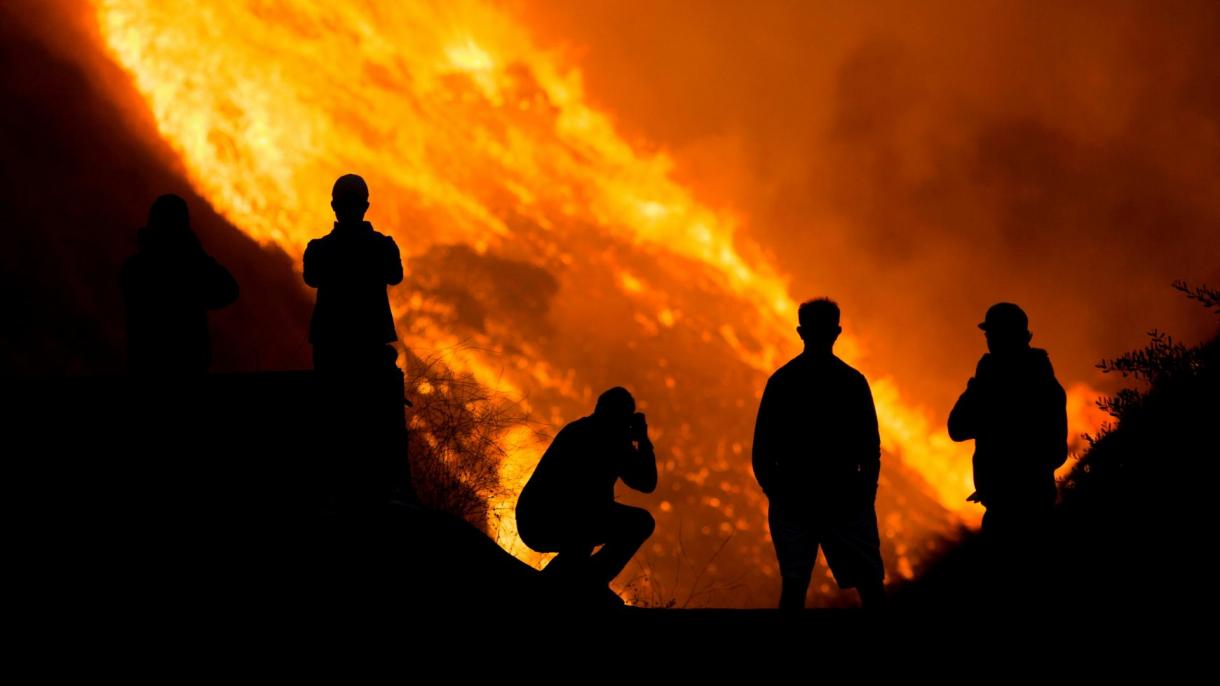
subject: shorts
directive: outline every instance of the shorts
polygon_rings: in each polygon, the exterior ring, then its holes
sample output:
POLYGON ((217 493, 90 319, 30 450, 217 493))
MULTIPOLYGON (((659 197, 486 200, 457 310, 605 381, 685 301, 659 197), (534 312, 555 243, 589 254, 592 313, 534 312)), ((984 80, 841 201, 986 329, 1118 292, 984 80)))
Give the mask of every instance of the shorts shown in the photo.
POLYGON ((852 588, 883 582, 884 573, 876 515, 872 504, 832 515, 803 508, 792 508, 776 505, 773 501, 768 512, 771 535, 776 551, 782 578, 810 581, 820 545, 833 577, 840 588, 852 588))

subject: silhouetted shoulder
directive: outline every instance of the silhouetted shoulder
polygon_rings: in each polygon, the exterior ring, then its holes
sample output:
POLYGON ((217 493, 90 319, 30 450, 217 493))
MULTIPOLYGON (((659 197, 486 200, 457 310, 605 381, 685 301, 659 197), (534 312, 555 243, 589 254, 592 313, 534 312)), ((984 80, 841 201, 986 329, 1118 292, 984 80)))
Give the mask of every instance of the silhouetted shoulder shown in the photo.
POLYGON ((575 432, 573 428, 580 420, 576 420, 563 426, 556 434, 552 441, 553 443, 569 437, 575 432))
POLYGON ((833 359, 833 364, 838 371, 845 376, 867 384, 867 379, 862 373, 836 356, 833 359))
POLYGON ((815 377, 836 379, 846 383, 858 383, 867 385, 867 379, 863 374, 836 356, 817 357, 802 353, 775 371, 769 379, 768 385, 782 385, 815 377))
POLYGON ((859 370, 841 360, 835 358, 843 367, 843 375, 852 385, 869 388, 869 394, 872 395, 872 390, 869 386, 869 379, 859 370))
POLYGON ((584 433, 584 425, 588 418, 582 418, 569 423, 562 427, 555 435, 540 461, 539 467, 541 467, 541 463, 556 460, 555 456, 564 452, 567 446, 575 440, 579 440, 580 435, 584 433))
POLYGON ((591 417, 586 416, 575 420, 566 425, 556 436, 556 440, 562 438, 567 439, 582 436, 593 430, 594 424, 591 417))
POLYGON ((781 383, 787 380, 800 375, 802 372, 802 361, 803 355, 799 355, 786 363, 779 368, 769 377, 768 384, 781 383))
POLYGON ((320 256, 325 250, 325 236, 309 240, 303 255, 303 274, 305 282, 310 286, 316 288, 321 284, 322 278, 321 273, 324 268, 320 263, 326 260, 320 256))
POLYGON ((322 237, 311 239, 307 244, 304 253, 304 257, 306 260, 317 256, 326 250, 328 236, 322 236, 322 237))
POLYGON ((1030 352, 1031 362, 1037 369, 1041 373, 1052 376, 1054 375, 1054 369, 1049 357, 1049 353, 1045 349, 1035 348, 1031 348, 1030 352))
POLYGON ((976 366, 974 377, 978 378, 987 375, 987 371, 994 364, 990 361, 993 359, 991 353, 984 353, 980 358, 976 366))
POLYGON ((1055 376, 1054 370, 1049 358, 1049 354, 1044 349, 1031 349, 1031 364, 1036 368, 1032 376, 1036 379, 1041 380, 1048 393, 1052 395, 1057 403, 1061 404, 1066 402, 1066 392, 1062 385, 1055 376))

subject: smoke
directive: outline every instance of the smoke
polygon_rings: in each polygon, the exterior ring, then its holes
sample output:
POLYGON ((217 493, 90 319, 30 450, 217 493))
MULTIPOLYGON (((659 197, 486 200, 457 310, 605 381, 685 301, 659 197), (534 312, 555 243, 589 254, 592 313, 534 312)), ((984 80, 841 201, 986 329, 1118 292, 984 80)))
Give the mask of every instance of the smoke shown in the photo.
POLYGON ((1028 309, 1036 344, 1049 348, 1062 380, 1107 387, 1092 366, 1100 357, 1137 346, 1151 327, 1198 339, 1209 324, 1168 288, 1172 280, 1220 281, 1220 99, 1220 8, 1213 3, 995 3, 615 2, 525 2, 517 6, 542 43, 564 45, 581 67, 591 96, 617 117, 620 129, 674 153, 679 178, 709 203, 746 216, 745 230, 792 280, 793 296, 830 294, 842 301, 846 327, 862 336, 872 372, 892 375, 933 411, 945 411, 984 345, 974 325, 991 302, 1013 300, 1028 309))

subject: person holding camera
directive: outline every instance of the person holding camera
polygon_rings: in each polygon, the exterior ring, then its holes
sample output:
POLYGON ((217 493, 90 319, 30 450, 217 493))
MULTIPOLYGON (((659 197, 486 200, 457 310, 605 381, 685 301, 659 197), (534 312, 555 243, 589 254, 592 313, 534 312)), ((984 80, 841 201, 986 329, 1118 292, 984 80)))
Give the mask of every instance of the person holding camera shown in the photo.
POLYGON ((614 387, 601 394, 592 415, 570 422, 558 433, 542 457, 520 495, 516 509, 518 531, 523 541, 534 551, 558 553, 542 572, 570 592, 597 602, 604 599, 615 604, 623 603, 607 586, 620 573, 655 529, 655 520, 647 510, 615 502, 615 485, 620 478, 629 487, 648 494, 655 490, 658 477, 653 444, 649 438, 644 413, 636 412, 634 398, 624 387, 614 387))
POLYGON ((303 256, 303 276, 307 285, 318 290, 309 333, 315 368, 318 372, 366 373, 395 369, 397 353, 392 344, 398 339, 386 287, 402 283, 404 276, 399 248, 392 237, 376 231, 364 217, 369 208, 369 188, 362 177, 346 173, 333 184, 331 206, 337 218, 332 231, 325 236, 309 241, 303 256))
POLYGON ((985 506, 982 529, 994 593, 999 601, 1027 607, 1050 599, 1054 581, 1048 575, 1053 551, 1048 545, 1057 493, 1055 472, 1068 458, 1068 430, 1065 390, 1056 378, 1047 351, 1032 347, 1028 316, 1020 306, 1003 301, 990 307, 978 327, 984 332, 988 350, 977 363, 976 371, 950 413, 947 427, 951 439, 960 442, 974 440, 973 473, 975 492, 967 499, 985 506))
POLYGON ((127 314, 126 322, 129 363, 132 373, 146 377, 206 374, 213 362, 207 311, 226 307, 237 300, 240 288, 231 273, 205 250, 191 226, 187 202, 179 195, 167 194, 157 198, 150 208, 147 225, 138 232, 138 252, 124 262, 120 275, 120 287, 127 314))

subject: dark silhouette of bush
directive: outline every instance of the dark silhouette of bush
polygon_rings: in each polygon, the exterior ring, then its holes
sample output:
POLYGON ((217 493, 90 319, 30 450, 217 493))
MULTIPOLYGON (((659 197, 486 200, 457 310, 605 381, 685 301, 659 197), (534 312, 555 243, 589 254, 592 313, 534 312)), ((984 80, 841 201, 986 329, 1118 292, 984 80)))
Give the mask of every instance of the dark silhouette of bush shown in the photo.
POLYGON ((470 375, 456 372, 445 364, 439 354, 421 358, 407 351, 405 394, 414 405, 409 409, 409 455, 414 493, 420 504, 459 517, 487 533, 489 504, 506 495, 500 479, 500 468, 507 454, 502 438, 505 431, 528 421, 528 414, 518 402, 487 389, 470 375))
MULTIPOLYGON (((1131 481, 1136 476, 1160 479, 1162 473, 1188 469, 1196 462, 1188 455, 1181 455, 1179 460, 1167 461, 1164 446, 1186 449, 1197 448, 1215 457, 1214 435, 1205 435, 1210 429, 1207 410, 1215 410, 1218 356, 1220 352, 1220 335, 1195 346, 1188 346, 1155 329, 1148 333, 1150 340, 1146 347, 1097 363, 1100 370, 1138 381, 1140 386, 1125 388, 1098 401, 1098 406, 1112 416, 1116 422, 1105 424, 1097 436, 1086 436, 1090 447, 1066 482, 1065 506, 1087 501, 1110 483, 1133 489, 1132 496, 1155 497, 1147 486, 1131 481)), ((1220 292, 1205 286, 1193 288, 1183 282, 1175 282, 1174 288, 1220 315, 1220 292)))
MULTIPOLYGON (((1064 485, 1060 519, 1066 562, 1080 568, 1081 596, 1097 605, 1113 601, 1144 607, 1179 601, 1182 591, 1192 594, 1212 584, 1201 576, 1210 566, 1206 548, 1212 516, 1210 505, 1215 482, 1220 410, 1220 335, 1190 347, 1162 332, 1152 331, 1146 347, 1097 364, 1100 369, 1140 382, 1098 402, 1115 420, 1094 437, 1088 437, 1090 447, 1064 485)), ((1195 288, 1178 281, 1173 287, 1220 315, 1220 292, 1205 286, 1195 288)))

